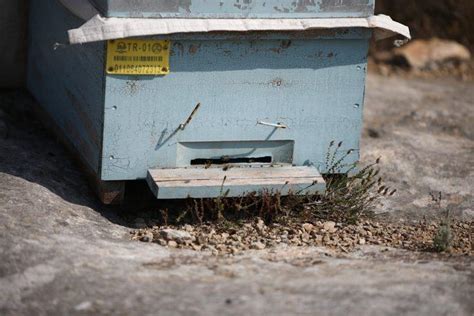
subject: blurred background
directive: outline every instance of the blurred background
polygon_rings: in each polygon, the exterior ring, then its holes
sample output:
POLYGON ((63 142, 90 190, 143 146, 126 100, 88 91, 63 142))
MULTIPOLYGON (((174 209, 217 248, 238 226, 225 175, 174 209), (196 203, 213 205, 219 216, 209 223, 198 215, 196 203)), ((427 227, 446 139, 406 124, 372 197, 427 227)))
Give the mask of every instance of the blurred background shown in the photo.
MULTIPOLYGON (((414 39, 419 39, 424 41, 413 41, 402 49, 394 49, 393 41, 385 41, 372 45, 371 52, 371 70, 387 76, 395 74, 399 75, 422 76, 453 76, 462 80, 473 80, 473 70, 471 54, 474 50, 474 0, 377 0, 376 13, 390 15, 393 19, 409 26, 414 39), (440 41, 435 38, 443 39, 449 41, 440 41)), ((0 87, 9 88, 23 86, 25 69, 27 28, 27 0, 0 0, 0 49, 1 53, 0 64, 0 87)))

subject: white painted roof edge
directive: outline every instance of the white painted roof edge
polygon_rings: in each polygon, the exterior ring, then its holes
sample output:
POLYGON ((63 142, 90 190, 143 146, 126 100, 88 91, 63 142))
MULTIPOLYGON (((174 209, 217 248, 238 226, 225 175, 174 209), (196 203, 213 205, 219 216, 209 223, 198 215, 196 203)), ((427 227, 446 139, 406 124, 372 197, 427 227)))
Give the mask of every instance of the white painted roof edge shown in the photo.
POLYGON ((330 18, 308 19, 183 19, 171 18, 155 19, 133 18, 106 18, 96 15, 78 29, 68 30, 70 44, 77 44, 100 41, 132 37, 162 35, 181 33, 203 33, 217 31, 233 31, 237 32, 260 31, 302 31, 314 29, 357 28, 373 28, 376 40, 392 37, 396 35, 401 35, 408 39, 412 38, 408 27, 392 20, 388 15, 378 15, 365 18, 330 18))

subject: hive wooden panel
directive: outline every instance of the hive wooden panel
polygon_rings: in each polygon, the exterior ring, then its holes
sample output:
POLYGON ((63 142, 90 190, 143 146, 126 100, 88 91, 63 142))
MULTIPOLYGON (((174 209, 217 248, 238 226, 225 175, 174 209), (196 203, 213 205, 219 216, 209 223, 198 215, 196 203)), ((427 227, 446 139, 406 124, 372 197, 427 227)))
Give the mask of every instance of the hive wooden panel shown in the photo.
POLYGON ((325 189, 325 181, 315 167, 306 167, 280 166, 278 167, 257 167, 253 168, 241 167, 236 167, 225 170, 222 168, 191 168, 159 169, 149 170, 147 180, 154 194, 160 199, 183 199, 189 197, 195 198, 214 197, 218 197, 228 190, 228 197, 234 197, 256 191, 267 190, 275 192, 279 192, 285 195, 291 192, 298 194, 302 194, 319 192, 325 189))
POLYGON ((192 38, 171 38, 170 74, 165 76, 120 76, 110 75, 106 76, 103 154, 101 178, 105 181, 145 178, 148 169, 189 167, 194 158, 271 156, 274 163, 290 163, 297 166, 313 165, 324 174, 327 150, 330 141, 343 142, 340 155, 352 150, 344 162, 351 164, 359 159, 359 140, 362 123, 366 62, 370 30, 350 29, 330 33, 268 34, 243 34, 235 37, 225 34, 192 35, 192 38), (190 115, 199 103, 199 109, 184 130, 178 128, 190 115), (283 124, 289 127, 284 130, 256 123, 260 121, 283 124))
POLYGON ((84 22, 69 12, 57 1, 32 1, 30 5, 28 63, 27 85, 29 90, 40 104, 42 112, 46 114, 61 132, 60 137, 68 142, 89 173, 99 176, 100 172, 103 120, 103 110, 105 78, 103 73, 104 65, 104 43, 100 42, 83 45, 68 46, 60 44, 67 43, 67 30, 78 27, 84 22))
POLYGON ((136 17, 159 18, 173 17, 186 18, 304 18, 319 17, 323 18, 336 17, 366 17, 373 14, 375 0, 314 0, 310 1, 304 0, 224 0, 129 0, 92 0, 104 15, 116 17, 136 17))

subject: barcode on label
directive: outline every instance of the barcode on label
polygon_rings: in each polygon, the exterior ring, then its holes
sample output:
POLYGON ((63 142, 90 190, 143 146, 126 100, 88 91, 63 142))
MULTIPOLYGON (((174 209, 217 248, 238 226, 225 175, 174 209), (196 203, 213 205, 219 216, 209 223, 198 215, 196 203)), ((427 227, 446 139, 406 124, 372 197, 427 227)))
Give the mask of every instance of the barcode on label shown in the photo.
POLYGON ((114 56, 114 61, 121 61, 125 62, 129 61, 136 62, 161 62, 163 61, 163 57, 161 56, 114 56))

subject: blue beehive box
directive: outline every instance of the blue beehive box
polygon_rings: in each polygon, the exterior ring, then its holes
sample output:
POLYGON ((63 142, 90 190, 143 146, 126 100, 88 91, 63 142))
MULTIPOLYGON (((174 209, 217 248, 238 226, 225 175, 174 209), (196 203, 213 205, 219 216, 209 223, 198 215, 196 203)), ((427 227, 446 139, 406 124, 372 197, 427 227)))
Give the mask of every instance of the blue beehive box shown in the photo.
POLYGON ((190 0, 136 1, 114 0, 76 1, 39 0, 31 2, 28 86, 57 132, 70 145, 93 179, 102 201, 109 204, 121 200, 126 180, 146 179, 158 199, 176 199, 190 197, 213 197, 228 189, 230 197, 264 189, 304 193, 324 190, 325 159, 329 143, 334 140, 343 142, 343 152, 352 151, 345 161, 349 164, 358 160, 369 40, 375 26, 386 33, 397 32, 409 36, 406 30, 388 18, 373 18, 374 0, 339 0, 305 1, 283 0, 250 1, 190 0), (83 18, 92 18, 86 24, 83 18))

